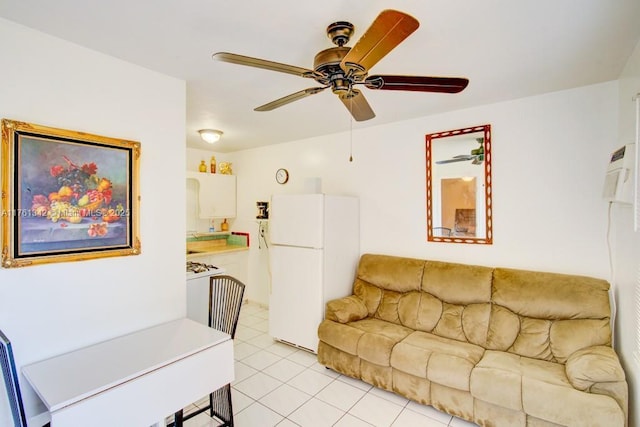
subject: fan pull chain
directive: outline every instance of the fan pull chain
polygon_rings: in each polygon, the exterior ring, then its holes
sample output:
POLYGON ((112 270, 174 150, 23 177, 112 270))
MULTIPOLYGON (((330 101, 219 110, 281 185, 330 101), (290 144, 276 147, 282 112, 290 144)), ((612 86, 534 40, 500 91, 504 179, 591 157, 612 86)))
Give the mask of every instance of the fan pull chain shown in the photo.
POLYGON ((353 162, 353 154, 352 156, 353 150, 353 97, 354 96, 350 97, 350 147, 350 153, 349 162, 353 162))

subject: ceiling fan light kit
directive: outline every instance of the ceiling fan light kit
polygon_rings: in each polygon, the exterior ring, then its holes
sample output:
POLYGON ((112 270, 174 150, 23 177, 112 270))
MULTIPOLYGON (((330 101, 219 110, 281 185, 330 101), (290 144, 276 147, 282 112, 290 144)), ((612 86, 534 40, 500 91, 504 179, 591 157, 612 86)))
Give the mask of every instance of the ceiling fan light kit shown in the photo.
POLYGON ((269 111, 318 93, 330 87, 357 122, 375 118, 375 113, 368 103, 363 93, 353 86, 362 85, 371 90, 385 90, 448 93, 457 93, 465 89, 469 82, 467 78, 396 75, 367 75, 370 69, 418 28, 420 23, 408 14, 394 10, 383 10, 352 48, 346 46, 355 30, 353 24, 345 21, 334 22, 327 27, 327 36, 336 46, 318 52, 315 57, 313 70, 301 67, 225 52, 217 52, 212 55, 213 59, 234 64, 247 66, 296 75, 300 77, 312 79, 322 86, 304 89, 255 108, 255 111, 269 111))
POLYGON ((202 129, 198 131, 202 139, 206 142, 210 144, 214 144, 215 142, 219 141, 223 133, 222 131, 213 129, 202 129))

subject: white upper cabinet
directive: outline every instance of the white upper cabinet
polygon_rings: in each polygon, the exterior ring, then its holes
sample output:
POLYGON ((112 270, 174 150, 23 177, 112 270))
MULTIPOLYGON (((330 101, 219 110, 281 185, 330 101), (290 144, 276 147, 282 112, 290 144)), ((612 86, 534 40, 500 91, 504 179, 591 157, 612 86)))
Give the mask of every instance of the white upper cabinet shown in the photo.
POLYGON ((200 218, 235 218, 236 214, 236 176, 232 175, 215 174, 187 171, 187 180, 191 179, 197 181, 197 196, 196 201, 197 205, 196 210, 200 218))

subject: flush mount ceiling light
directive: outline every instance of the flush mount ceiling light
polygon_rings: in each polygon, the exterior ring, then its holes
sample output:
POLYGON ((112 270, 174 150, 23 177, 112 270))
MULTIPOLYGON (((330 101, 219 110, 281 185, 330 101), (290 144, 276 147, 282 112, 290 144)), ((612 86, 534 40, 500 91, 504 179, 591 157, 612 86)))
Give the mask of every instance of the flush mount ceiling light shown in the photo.
POLYGON ((212 144, 218 141, 221 137, 223 133, 223 132, 219 130, 209 129, 203 129, 198 131, 202 139, 206 142, 212 144))

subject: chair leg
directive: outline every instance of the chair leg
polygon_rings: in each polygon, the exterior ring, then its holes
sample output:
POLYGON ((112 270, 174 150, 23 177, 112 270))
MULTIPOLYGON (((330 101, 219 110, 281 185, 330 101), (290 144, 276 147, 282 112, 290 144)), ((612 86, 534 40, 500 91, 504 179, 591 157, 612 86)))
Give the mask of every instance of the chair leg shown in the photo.
POLYGON ((233 427, 234 425, 231 392, 231 385, 227 384, 219 389, 212 393, 213 399, 212 411, 215 417, 223 421, 222 427, 233 427))
POLYGON ((176 427, 183 427, 183 410, 181 409, 175 413, 174 418, 175 418, 174 425, 176 427))

